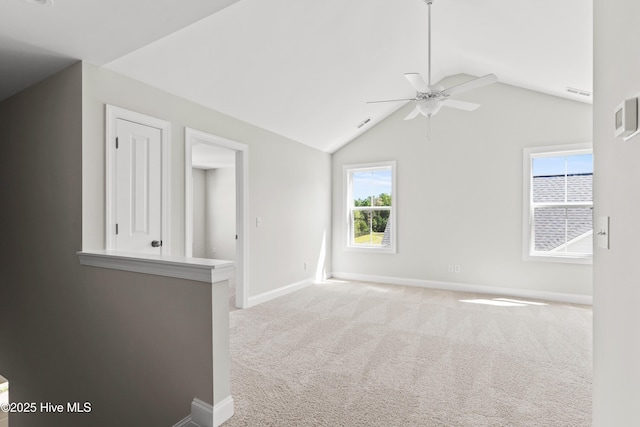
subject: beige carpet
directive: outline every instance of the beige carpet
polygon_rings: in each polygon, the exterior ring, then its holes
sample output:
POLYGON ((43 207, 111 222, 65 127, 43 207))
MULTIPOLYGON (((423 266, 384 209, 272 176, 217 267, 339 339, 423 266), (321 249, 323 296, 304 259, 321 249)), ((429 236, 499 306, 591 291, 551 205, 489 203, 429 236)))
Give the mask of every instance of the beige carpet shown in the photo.
POLYGON ((496 296, 468 294, 408 287, 344 282, 330 282, 313 286, 252 308, 231 312, 232 393, 235 400, 235 415, 223 426, 564 426, 591 426, 592 307, 553 303, 542 305, 495 300, 496 296), (502 306, 463 302, 478 299, 502 306))

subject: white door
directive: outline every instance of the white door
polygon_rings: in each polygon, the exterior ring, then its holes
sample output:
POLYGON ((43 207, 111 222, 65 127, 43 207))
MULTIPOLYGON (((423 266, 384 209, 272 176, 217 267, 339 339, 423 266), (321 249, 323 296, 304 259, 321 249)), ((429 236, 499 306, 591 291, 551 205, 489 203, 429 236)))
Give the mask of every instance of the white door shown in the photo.
POLYGON ((161 129, 117 118, 116 180, 116 193, 115 202, 116 226, 115 247, 116 251, 162 254, 162 136, 161 129))

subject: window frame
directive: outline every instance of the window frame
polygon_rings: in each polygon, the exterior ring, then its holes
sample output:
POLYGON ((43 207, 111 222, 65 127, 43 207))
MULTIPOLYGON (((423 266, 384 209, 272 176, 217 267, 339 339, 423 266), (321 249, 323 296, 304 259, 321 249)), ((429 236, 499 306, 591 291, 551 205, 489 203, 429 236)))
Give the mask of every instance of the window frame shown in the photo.
POLYGON ((522 211, 523 217, 523 243, 522 252, 524 261, 531 261, 550 262, 574 264, 593 264, 593 254, 563 253, 555 253, 535 251, 533 246, 535 242, 533 218, 535 207, 560 207, 569 208, 590 206, 593 210, 593 196, 591 202, 583 202, 533 203, 533 182, 532 167, 533 159, 538 158, 568 156, 584 154, 593 154, 593 147, 591 142, 583 143, 525 148, 523 152, 523 207, 522 211))
MULTIPOLYGON (((381 253, 388 253, 395 254, 397 250, 397 192, 396 161, 386 161, 382 162, 343 165, 343 200, 345 204, 344 213, 344 250, 352 252, 381 253), (391 244, 387 247, 368 245, 354 245, 351 238, 353 229, 352 212, 355 210, 351 203, 353 199, 352 194, 352 178, 354 172, 361 172, 390 169, 391 169, 391 206, 389 207, 391 223, 391 244)), ((371 206, 366 210, 387 210, 387 207, 379 207, 371 206)))

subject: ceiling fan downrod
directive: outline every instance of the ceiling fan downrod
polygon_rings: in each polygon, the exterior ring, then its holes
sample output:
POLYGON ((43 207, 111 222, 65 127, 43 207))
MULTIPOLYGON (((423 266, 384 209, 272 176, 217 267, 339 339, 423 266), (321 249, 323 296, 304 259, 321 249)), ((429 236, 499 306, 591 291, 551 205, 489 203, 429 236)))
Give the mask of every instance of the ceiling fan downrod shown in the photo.
POLYGON ((427 83, 430 87, 432 83, 431 80, 431 25, 432 27, 431 18, 431 7, 434 0, 424 0, 428 7, 428 64, 427 79, 427 83))
POLYGON ((437 113, 442 106, 468 111, 473 111, 481 105, 473 103, 450 98, 451 95, 455 95, 491 84, 498 81, 497 77, 493 74, 489 74, 447 88, 437 85, 432 85, 432 69, 431 65, 432 49, 431 37, 432 33, 431 22, 431 7, 435 0, 422 0, 428 7, 428 77, 426 82, 419 73, 405 73, 405 77, 416 91, 416 95, 412 98, 394 99, 375 101, 368 101, 368 103, 400 102, 411 101, 416 103, 415 108, 406 116, 404 120, 410 120, 415 118, 421 114, 429 118, 437 113))

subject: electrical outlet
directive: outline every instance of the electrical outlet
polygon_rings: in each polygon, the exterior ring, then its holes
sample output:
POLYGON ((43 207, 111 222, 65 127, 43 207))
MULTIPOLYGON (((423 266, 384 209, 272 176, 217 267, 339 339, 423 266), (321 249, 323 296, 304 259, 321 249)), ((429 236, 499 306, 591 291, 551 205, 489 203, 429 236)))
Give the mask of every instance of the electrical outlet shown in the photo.
POLYGON ((461 271, 461 266, 459 265, 454 265, 454 272, 456 273, 460 273, 461 271))
POLYGON ((256 220, 256 227, 262 227, 262 219, 261 217, 257 217, 256 220))

